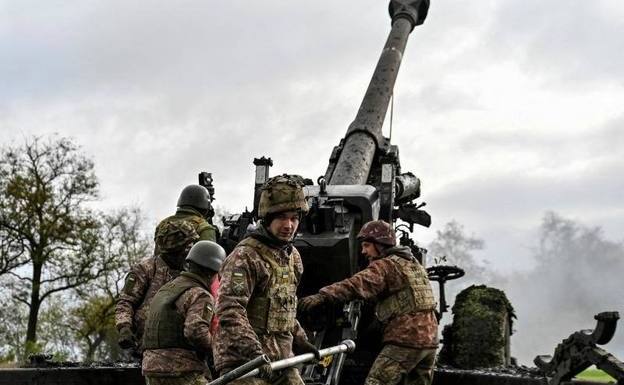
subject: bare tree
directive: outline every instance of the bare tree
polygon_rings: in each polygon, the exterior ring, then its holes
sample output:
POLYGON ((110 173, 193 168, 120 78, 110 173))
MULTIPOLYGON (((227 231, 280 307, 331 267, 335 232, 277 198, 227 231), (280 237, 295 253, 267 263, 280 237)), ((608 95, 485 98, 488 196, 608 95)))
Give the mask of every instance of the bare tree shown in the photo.
POLYGON ((49 138, 35 138, 28 140, 21 146, 7 146, 0 151, 0 227, 6 247, 22 251, 22 268, 8 271, 16 278, 15 284, 12 288, 15 294, 14 298, 28 307, 28 320, 26 334, 26 346, 37 342, 37 324, 42 303, 53 294, 76 288, 102 276, 117 262, 112 257, 98 252, 99 225, 96 214, 86 205, 98 197, 98 184, 93 168, 93 162, 81 154, 78 146, 70 139, 53 136, 49 138))

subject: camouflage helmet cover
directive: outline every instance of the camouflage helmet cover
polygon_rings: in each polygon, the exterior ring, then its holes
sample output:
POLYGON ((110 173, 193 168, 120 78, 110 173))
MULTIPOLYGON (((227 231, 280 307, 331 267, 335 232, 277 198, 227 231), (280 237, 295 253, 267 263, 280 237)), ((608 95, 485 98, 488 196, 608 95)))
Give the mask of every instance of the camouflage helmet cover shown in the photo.
POLYGON ((356 238, 360 241, 367 241, 388 246, 396 246, 396 236, 394 230, 390 224, 382 220, 368 221, 361 229, 356 238))
POLYGON ((200 185, 187 185, 181 192, 177 204, 178 207, 187 206, 191 206, 202 210, 206 210, 211 208, 211 204, 210 195, 207 189, 200 185))
POLYGON ((269 179, 262 187, 258 210, 258 217, 263 218, 268 214, 272 214, 287 211, 300 211, 305 214, 310 210, 304 196, 303 187, 303 178, 297 175, 293 175, 283 174, 269 179))
POLYGON ((192 224, 186 221, 167 221, 159 226, 155 235, 155 241, 160 251, 165 254, 180 252, 184 250, 194 243, 199 240, 199 236, 192 224))
POLYGON ((216 242, 204 240, 201 240, 193 245, 186 258, 186 261, 191 261, 201 266, 214 271, 218 271, 226 256, 225 250, 218 244, 216 242))

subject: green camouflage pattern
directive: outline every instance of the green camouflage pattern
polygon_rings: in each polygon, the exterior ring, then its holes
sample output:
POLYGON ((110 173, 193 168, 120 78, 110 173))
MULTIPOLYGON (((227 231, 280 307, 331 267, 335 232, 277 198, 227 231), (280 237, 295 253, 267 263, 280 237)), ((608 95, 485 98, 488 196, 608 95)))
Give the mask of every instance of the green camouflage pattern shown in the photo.
POLYGON ((365 381, 364 385, 393 385, 397 384, 406 385, 431 385, 433 377, 436 353, 436 349, 416 349, 392 345, 385 345, 373 364, 369 373, 365 381))
POLYGON ((179 252, 186 249, 190 249, 193 244, 199 240, 199 236, 194 226, 188 220, 174 220, 166 219, 159 224, 155 233, 155 244, 162 254, 169 254, 179 252))
POLYGON ((161 257, 150 257, 142 260, 137 264, 132 267, 126 278, 125 283, 116 306, 115 313, 115 322, 117 330, 121 330, 125 326, 131 328, 141 343, 145 322, 151 300, 158 290, 166 283, 178 276, 180 271, 172 269, 161 257))
MULTIPOLYGON (((297 279, 294 272, 294 262, 291 258, 287 266, 280 266, 274 258, 268 247, 264 245, 259 241, 253 238, 249 237, 239 243, 240 246, 246 246, 256 249, 258 253, 271 268, 271 283, 266 295, 254 296, 248 305, 248 317, 251 325, 258 333, 265 333, 286 332, 292 330, 295 325, 296 319, 297 305, 296 286, 297 279)), ((235 284, 243 275, 237 276, 234 272, 233 281, 235 284)))
POLYGON ((508 339, 512 329, 512 320, 515 316, 513 308, 503 291, 483 285, 472 285, 461 292, 456 296, 455 303, 452 309, 453 315, 453 322, 445 327, 443 331, 444 345, 440 353, 440 359, 442 363, 465 369, 483 368, 503 366, 508 363, 508 339))
MULTIPOLYGON (((254 302, 256 297, 267 297, 273 285, 274 268, 266 260, 268 256, 261 256, 258 249, 239 244, 225 260, 220 271, 221 283, 219 288, 216 314, 219 320, 219 326, 213 347, 215 367, 217 371, 221 372, 235 368, 263 354, 267 354, 272 361, 293 357, 293 343, 300 344, 308 338, 296 318, 291 329, 283 332, 265 332, 253 328, 250 322, 255 316, 248 306, 254 302)), ((270 253, 270 258, 283 268, 291 268, 294 275, 294 287, 298 285, 303 269, 301 258, 296 248, 291 246, 281 247, 268 245, 262 242, 266 248, 262 248, 263 252, 270 253)), ((296 302, 293 294, 292 305, 296 309, 296 302)))
POLYGON ((295 211, 299 210, 304 213, 308 213, 309 209, 303 191, 303 179, 297 175, 293 175, 283 174, 283 175, 272 177, 263 185, 259 202, 258 212, 259 218, 264 218, 267 214, 276 213, 287 211, 295 211))
POLYGON ((164 219, 160 222, 156 228, 154 237, 155 243, 154 255, 159 255, 160 253, 159 247, 156 241, 156 236, 160 230, 166 223, 182 221, 188 222, 195 230, 200 239, 197 240, 207 240, 215 242, 217 241, 217 232, 216 227, 212 225, 202 216, 200 212, 190 207, 178 208, 175 214, 164 219))

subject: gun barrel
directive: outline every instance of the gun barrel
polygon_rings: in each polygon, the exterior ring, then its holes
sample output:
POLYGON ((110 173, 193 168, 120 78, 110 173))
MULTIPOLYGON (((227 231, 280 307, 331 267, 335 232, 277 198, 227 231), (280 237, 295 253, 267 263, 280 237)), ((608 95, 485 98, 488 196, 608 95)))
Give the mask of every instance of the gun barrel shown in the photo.
MULTIPOLYGON (((374 72, 372 78, 355 119, 348 128, 343 148, 328 184, 343 185, 366 184, 376 150, 383 142, 382 128, 398 72, 409 35, 415 24, 414 20, 395 14, 393 17, 392 28, 374 72)), ((417 14, 419 10, 415 9, 411 11, 417 14)))

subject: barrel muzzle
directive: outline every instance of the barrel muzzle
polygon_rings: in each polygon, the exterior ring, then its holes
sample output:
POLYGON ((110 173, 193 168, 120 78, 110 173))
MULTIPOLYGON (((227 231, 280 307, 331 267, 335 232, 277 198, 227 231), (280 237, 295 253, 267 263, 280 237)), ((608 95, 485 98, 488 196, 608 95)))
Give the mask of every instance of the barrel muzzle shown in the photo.
POLYGON ((411 22, 412 30, 415 26, 422 25, 427 16, 430 3, 430 0, 391 0, 389 4, 389 12, 393 23, 400 18, 406 19, 411 22))

